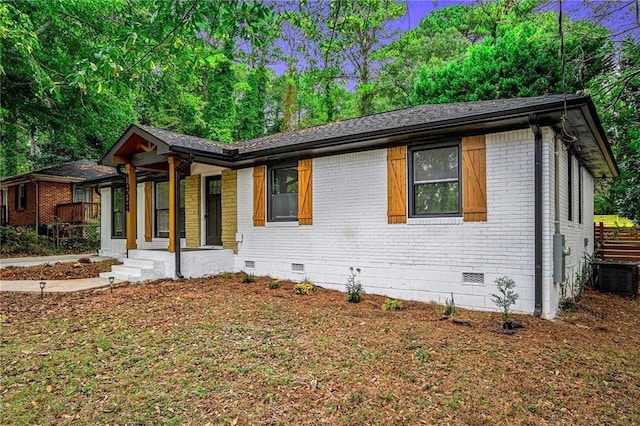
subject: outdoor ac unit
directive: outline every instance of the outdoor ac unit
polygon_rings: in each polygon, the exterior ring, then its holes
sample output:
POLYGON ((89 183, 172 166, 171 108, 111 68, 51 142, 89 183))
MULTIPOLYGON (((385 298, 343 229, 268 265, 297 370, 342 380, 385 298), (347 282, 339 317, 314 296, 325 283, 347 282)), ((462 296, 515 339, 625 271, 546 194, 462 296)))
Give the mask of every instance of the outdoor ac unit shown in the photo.
POLYGON ((638 264, 634 263, 602 262, 594 262, 593 266, 594 270, 595 284, 596 289, 603 292, 609 292, 627 296, 635 296, 638 292, 638 264))

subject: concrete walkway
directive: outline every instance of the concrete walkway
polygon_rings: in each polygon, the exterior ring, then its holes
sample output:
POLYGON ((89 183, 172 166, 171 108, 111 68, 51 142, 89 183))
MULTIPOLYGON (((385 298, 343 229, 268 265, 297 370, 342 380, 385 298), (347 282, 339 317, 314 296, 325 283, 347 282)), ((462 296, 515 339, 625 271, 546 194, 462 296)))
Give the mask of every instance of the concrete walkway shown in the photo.
POLYGON ((0 259, 0 269, 9 266, 34 266, 48 263, 52 264, 60 262, 75 262, 81 258, 88 258, 93 262, 110 259, 107 257, 103 257, 92 254, 71 254, 69 255, 46 256, 32 257, 28 257, 10 258, 0 259))
MULTIPOLYGON (((67 255, 12 258, 0 259, 0 268, 11 266, 34 266, 44 264, 54 264, 60 262, 75 262, 79 259, 84 257, 88 258, 93 262, 110 259, 107 257, 103 257, 92 254, 73 254, 67 255)), ((57 293, 74 292, 99 288, 106 287, 110 285, 107 278, 94 277, 94 278, 59 280, 44 280, 46 284, 44 291, 46 293, 57 293)), ((41 280, 17 280, 13 281, 5 280, 0 280, 0 292, 18 292, 39 293, 40 289, 39 284, 41 280)))
MULTIPOLYGON (((62 280, 44 280, 46 284, 44 291, 46 293, 59 293, 74 292, 99 288, 110 286, 108 278, 102 278, 96 277, 94 278, 62 280)), ((0 280, 0 292, 16 292, 39 293, 40 289, 39 284, 41 280, 28 280, 6 281, 0 280)))

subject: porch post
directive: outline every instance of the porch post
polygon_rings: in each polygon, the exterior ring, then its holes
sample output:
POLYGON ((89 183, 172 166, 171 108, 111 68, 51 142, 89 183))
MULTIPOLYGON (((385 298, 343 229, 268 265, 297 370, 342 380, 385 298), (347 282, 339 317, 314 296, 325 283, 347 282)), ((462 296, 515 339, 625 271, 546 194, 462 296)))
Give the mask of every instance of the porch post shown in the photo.
POLYGON ((131 164, 126 164, 125 167, 127 174, 127 185, 128 193, 126 194, 127 200, 126 207, 127 205, 126 220, 126 246, 127 250, 132 249, 137 249, 137 245, 136 241, 137 231, 136 227, 137 221, 137 203, 136 198, 137 188, 135 167, 131 164))
POLYGON ((175 187, 176 183, 175 176, 176 167, 178 160, 176 157, 168 157, 169 171, 169 237, 168 252, 175 252, 176 242, 176 234, 175 219, 176 215, 175 192, 175 187))

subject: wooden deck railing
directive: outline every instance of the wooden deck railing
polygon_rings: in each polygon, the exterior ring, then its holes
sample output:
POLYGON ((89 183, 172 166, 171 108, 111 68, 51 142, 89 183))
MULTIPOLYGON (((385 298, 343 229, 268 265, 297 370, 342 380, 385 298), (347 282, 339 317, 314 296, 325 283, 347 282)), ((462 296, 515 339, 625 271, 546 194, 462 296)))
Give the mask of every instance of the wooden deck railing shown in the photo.
POLYGON ((59 222, 77 224, 86 224, 90 220, 98 218, 100 215, 100 203, 84 202, 78 202, 74 203, 57 204, 56 208, 56 216, 59 222))

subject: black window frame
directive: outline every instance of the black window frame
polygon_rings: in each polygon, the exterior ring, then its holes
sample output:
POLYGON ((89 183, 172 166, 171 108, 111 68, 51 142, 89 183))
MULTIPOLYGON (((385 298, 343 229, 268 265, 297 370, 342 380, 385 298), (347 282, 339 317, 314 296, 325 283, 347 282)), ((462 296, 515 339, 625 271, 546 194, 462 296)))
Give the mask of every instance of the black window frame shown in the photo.
POLYGON ((578 219, 578 223, 581 224, 583 223, 583 169, 580 163, 578 165, 578 219))
POLYGON ((21 211, 26 210, 27 206, 27 188, 26 184, 18 184, 15 189, 15 193, 14 208, 15 211, 21 211))
MULTIPOLYGON (((158 180, 154 181, 153 190, 153 204, 154 226, 154 233, 153 231, 154 238, 169 238, 168 229, 165 236, 164 231, 161 235, 158 226, 158 211, 160 210, 169 212, 169 200, 167 199, 167 209, 157 209, 157 185, 166 183, 168 186, 169 180, 158 180)), ((185 193, 186 183, 185 179, 180 179, 179 185, 185 185, 185 188, 181 188, 180 194, 182 206, 177 207, 181 217, 179 222, 181 229, 179 230, 180 238, 186 238, 186 200, 185 193)), ((169 191, 167 191, 167 197, 169 197, 169 191)))
MULTIPOLYGON (((295 217, 275 218, 274 211, 275 206, 272 198, 273 196, 273 185, 274 175, 276 171, 286 169, 295 169, 298 175, 298 163, 285 163, 267 166, 267 220, 270 222, 298 222, 298 212, 299 206, 296 206, 296 213, 295 217)), ((298 191, 294 194, 299 194, 299 186, 298 187, 298 191)), ((299 185, 299 177, 297 180, 298 185, 299 185)), ((289 193, 293 195, 293 192, 289 193)))
POLYGON ((572 153, 568 149, 567 153, 568 165, 567 170, 568 188, 568 197, 567 195, 568 200, 567 217, 568 221, 573 221, 573 157, 572 153))
POLYGON ((126 186, 122 185, 111 186, 111 239, 126 239, 127 220, 126 201, 127 196, 126 191, 126 186), (115 208, 115 190, 122 190, 123 192, 122 210, 117 212, 118 214, 122 215, 122 222, 123 224, 122 235, 116 235, 114 226, 116 213, 115 208))
POLYGON ((463 213, 462 196, 463 198, 462 177, 462 163, 461 140, 453 140, 444 142, 429 144, 419 144, 408 146, 407 153, 407 179, 408 189, 407 193, 408 197, 408 218, 427 218, 450 217, 462 217, 463 213), (447 148, 456 146, 458 159, 458 211, 449 213, 425 213, 415 214, 415 196, 414 169, 414 153, 418 151, 422 151, 434 149, 447 148))

